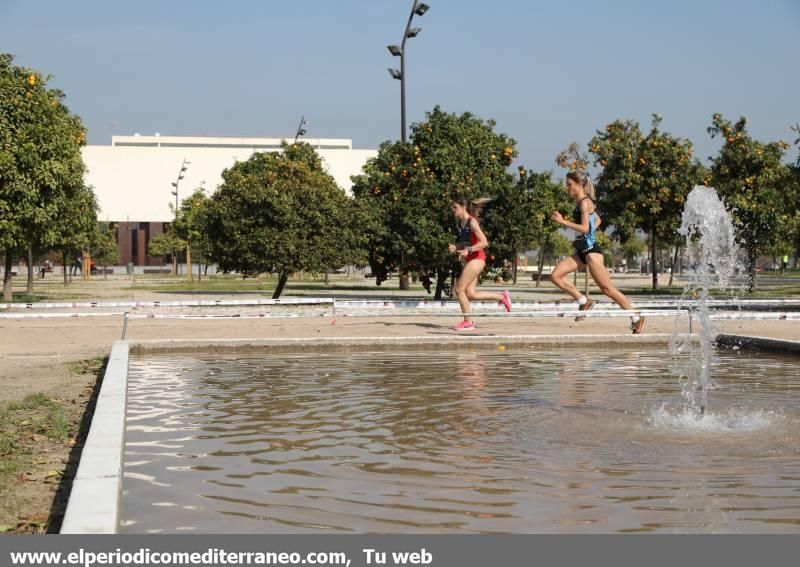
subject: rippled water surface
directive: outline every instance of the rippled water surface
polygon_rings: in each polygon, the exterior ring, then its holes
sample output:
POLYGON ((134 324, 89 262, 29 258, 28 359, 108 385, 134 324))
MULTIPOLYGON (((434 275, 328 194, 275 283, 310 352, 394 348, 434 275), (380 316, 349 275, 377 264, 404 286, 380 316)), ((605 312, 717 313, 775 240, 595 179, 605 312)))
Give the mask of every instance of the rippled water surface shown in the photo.
POLYGON ((259 354, 149 356, 131 360, 123 491, 122 531, 133 532, 647 532, 800 532, 800 375, 797 358, 722 352, 713 377, 721 388, 710 393, 708 415, 700 419, 684 411, 678 382, 669 373, 665 352, 543 352, 510 348, 504 351, 259 354))

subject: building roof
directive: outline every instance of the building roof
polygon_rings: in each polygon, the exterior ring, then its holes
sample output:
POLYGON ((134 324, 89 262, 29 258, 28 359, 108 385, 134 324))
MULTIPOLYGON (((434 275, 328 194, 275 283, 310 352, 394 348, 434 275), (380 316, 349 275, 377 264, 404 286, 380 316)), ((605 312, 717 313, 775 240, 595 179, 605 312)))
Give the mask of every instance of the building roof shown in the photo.
MULTIPOLYGON (((261 149, 280 149, 282 140, 293 141, 294 137, 282 138, 244 137, 228 136, 224 137, 216 136, 211 137, 187 136, 162 136, 158 134, 151 136, 144 136, 135 134, 131 136, 112 136, 112 146, 121 147, 169 147, 192 148, 214 148, 221 149, 238 148, 261 149)), ((303 137, 303 141, 318 149, 352 149, 352 140, 347 139, 309 138, 303 137)))

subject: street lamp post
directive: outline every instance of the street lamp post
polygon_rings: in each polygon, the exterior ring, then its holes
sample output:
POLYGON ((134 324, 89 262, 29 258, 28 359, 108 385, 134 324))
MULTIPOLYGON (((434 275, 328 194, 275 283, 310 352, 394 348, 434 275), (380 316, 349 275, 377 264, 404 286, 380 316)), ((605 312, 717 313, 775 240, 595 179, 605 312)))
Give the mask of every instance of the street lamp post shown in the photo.
POLYGON ((306 130, 304 127, 307 123, 307 122, 304 117, 305 116, 301 116, 301 119, 299 124, 297 130, 294 140, 295 145, 297 142, 298 138, 306 134, 306 130))
POLYGON ((405 62, 406 39, 416 37, 422 28, 411 28, 412 21, 415 15, 422 16, 431 8, 427 4, 413 0, 411 11, 409 17, 400 46, 395 45, 391 45, 387 47, 391 54, 396 57, 400 57, 400 70, 389 68, 388 70, 393 79, 399 80, 401 84, 401 141, 406 144, 406 117, 405 94, 405 81, 406 77, 405 62))
MULTIPOLYGON (((175 197, 175 220, 177 223, 179 200, 179 182, 184 178, 184 174, 187 170, 187 167, 191 162, 184 158, 181 165, 176 181, 171 184, 175 189, 171 192, 175 197)), ((178 271, 177 254, 176 256, 177 250, 173 247, 173 275, 177 275, 178 271)))

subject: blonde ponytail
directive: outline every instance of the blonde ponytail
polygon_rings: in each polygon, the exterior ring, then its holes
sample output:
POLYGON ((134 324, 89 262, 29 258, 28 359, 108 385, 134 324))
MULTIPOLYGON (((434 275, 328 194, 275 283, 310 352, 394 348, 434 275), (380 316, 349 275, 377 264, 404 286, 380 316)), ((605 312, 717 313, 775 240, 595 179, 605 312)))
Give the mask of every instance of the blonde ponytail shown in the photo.
POLYGON ((578 170, 568 172, 567 177, 580 185, 584 188, 586 194, 592 201, 596 201, 596 194, 594 185, 590 175, 586 171, 578 170))

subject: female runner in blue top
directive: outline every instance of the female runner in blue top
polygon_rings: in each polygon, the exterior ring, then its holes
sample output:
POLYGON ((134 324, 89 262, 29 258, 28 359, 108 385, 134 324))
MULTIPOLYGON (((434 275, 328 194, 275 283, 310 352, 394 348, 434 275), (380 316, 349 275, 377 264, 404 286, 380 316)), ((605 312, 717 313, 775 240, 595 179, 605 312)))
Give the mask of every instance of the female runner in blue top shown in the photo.
MULTIPOLYGON (((595 193, 591 178, 585 171, 570 171, 567 175, 567 189, 570 197, 576 204, 571 222, 567 220, 556 210, 552 215, 552 220, 562 226, 576 231, 578 235, 574 242, 576 253, 558 264, 551 274, 551 280, 555 285, 578 301, 580 311, 587 311, 595 307, 595 302, 585 297, 566 276, 585 266, 602 292, 625 310, 634 310, 633 306, 626 296, 614 287, 604 263, 602 251, 596 241, 596 230, 600 225, 601 220, 595 209, 595 193)), ((631 318, 631 329, 634 334, 644 333, 645 318, 634 314, 631 318)), ((575 321, 583 320, 585 316, 578 316, 575 321)))

